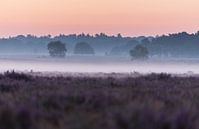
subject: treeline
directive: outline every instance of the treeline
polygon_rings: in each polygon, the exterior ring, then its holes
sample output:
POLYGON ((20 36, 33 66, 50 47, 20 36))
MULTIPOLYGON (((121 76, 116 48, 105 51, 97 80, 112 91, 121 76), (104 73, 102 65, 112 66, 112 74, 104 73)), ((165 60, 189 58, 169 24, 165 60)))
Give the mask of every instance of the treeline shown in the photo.
POLYGON ((143 42, 146 46, 148 49, 151 56, 168 57, 199 57, 199 32, 198 32, 194 34, 189 34, 185 32, 183 32, 181 33, 165 35, 159 37, 153 38, 152 42, 147 41, 143 42))
POLYGON ((75 35, 77 34, 65 35, 61 35, 53 37, 49 35, 47 36, 43 36, 39 37, 31 35, 23 36, 25 35, 20 35, 15 37, 3 38, 0 39, 0 54, 23 54, 44 55, 48 55, 48 43, 55 41, 59 41, 65 44, 67 51, 66 55, 81 54, 83 52, 75 50, 81 50, 81 47, 87 48, 93 55, 112 56, 129 56, 129 52, 138 45, 141 45, 147 48, 150 58, 173 57, 173 58, 177 57, 181 57, 190 58, 199 57, 199 32, 193 34, 189 34, 185 32, 180 32, 182 33, 171 34, 153 37, 147 37, 143 36, 137 37, 123 37, 120 33, 116 36, 109 36, 103 33, 94 35, 85 34, 75 35))
POLYGON ((101 34, 97 34, 94 36, 87 34, 82 34, 78 35, 74 34, 68 35, 61 35, 53 37, 52 38, 49 34, 48 36, 43 36, 39 37, 31 35, 26 35, 28 36, 21 35, 14 37, 4 38, 0 39, 0 53, 3 54, 3 53, 8 54, 14 54, 18 53, 21 54, 25 53, 34 54, 40 54, 38 55, 44 54, 48 54, 48 49, 47 47, 49 42, 55 41, 59 41, 66 44, 67 50, 67 54, 74 54, 74 50, 77 43, 81 42, 85 42, 89 44, 95 51, 95 54, 99 54, 104 55, 105 53, 109 53, 111 49, 115 46, 121 45, 124 44, 129 41, 136 39, 136 40, 140 38, 123 37, 119 34, 116 36, 108 36, 102 33, 101 34))

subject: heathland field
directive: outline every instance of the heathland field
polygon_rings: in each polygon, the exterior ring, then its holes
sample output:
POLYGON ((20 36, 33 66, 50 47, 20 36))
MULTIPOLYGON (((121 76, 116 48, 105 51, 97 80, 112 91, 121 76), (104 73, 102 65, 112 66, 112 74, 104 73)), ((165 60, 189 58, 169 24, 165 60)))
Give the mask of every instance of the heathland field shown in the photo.
POLYGON ((153 74, 134 77, 129 76, 120 78, 112 76, 100 77, 77 76, 75 77, 70 76, 64 77, 45 77, 20 74, 13 72, 7 72, 0 75, 0 128, 3 129, 198 129, 199 127, 199 111, 199 77, 176 77, 166 74, 153 74))

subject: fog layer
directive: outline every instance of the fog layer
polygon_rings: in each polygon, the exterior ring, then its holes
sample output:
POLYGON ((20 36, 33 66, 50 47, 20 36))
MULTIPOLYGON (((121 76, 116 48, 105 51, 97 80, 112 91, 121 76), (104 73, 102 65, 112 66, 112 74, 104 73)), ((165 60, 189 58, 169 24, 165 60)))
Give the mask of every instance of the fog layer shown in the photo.
POLYGON ((20 58, 0 58, 0 72, 4 72, 8 70, 12 70, 26 72, 32 71, 35 72, 65 72, 92 73, 96 73, 100 72, 105 73, 130 73, 134 72, 145 73, 163 73, 161 72, 168 73, 178 74, 187 73, 192 73, 199 74, 199 60, 190 59, 188 60, 170 60, 172 59, 166 60, 159 60, 137 61, 132 61, 128 58, 104 57, 78 57, 70 56, 72 57, 67 57, 63 59, 45 58, 28 57, 20 58))

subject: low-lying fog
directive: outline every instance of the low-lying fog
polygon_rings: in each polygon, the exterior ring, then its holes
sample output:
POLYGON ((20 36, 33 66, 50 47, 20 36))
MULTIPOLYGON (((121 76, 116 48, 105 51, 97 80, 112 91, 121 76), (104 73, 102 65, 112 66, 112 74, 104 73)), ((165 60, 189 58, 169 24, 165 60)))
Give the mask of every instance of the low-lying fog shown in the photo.
POLYGON ((64 59, 57 59, 45 57, 10 57, 1 57, 0 60, 0 72, 4 72, 8 70, 12 70, 26 72, 32 71, 35 72, 61 72, 86 73, 99 73, 97 72, 106 73, 130 73, 134 72, 147 73, 153 72, 155 73, 159 73, 163 72, 166 73, 183 74, 181 73, 199 74, 199 59, 179 60, 159 60, 137 61, 132 61, 128 58, 104 57, 74 57, 70 56, 72 57, 67 57, 64 59))

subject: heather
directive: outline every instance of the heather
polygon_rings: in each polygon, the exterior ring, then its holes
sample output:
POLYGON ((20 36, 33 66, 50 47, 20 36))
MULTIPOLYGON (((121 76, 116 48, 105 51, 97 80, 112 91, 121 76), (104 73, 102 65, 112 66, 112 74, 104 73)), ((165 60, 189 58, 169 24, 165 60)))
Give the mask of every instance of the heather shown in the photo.
POLYGON ((0 129, 199 129, 199 114, 198 110, 199 106, 199 77, 179 77, 166 74, 155 74, 135 76, 129 76, 120 78, 112 76, 101 77, 75 76, 76 77, 70 76, 65 77, 61 76, 35 76, 21 73, 7 72, 0 75, 0 129))

